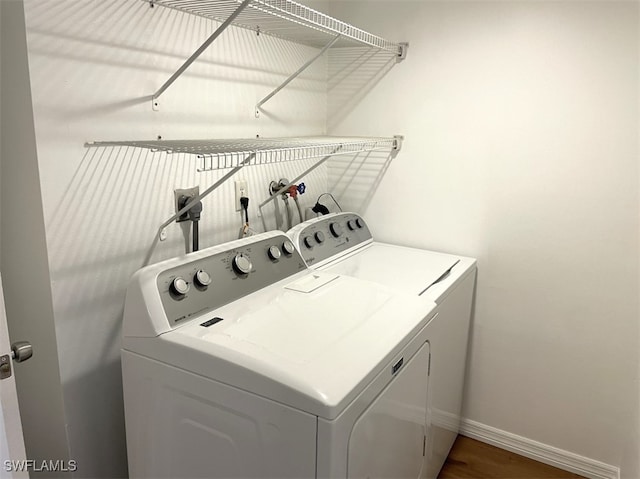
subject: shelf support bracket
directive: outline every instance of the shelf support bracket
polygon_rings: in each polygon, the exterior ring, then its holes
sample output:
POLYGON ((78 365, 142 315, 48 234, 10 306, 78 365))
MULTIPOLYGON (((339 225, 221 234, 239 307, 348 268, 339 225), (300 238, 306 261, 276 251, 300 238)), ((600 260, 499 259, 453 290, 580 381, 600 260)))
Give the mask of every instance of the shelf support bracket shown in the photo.
POLYGON ((254 152, 246 157, 241 163, 241 164, 235 167, 212 185, 201 193, 194 197, 170 218, 162 224, 158 230, 158 238, 163 242, 166 238, 166 227, 170 225, 174 221, 183 214, 187 212, 196 204, 215 190, 232 176, 236 174, 239 170, 249 163, 256 157, 256 153, 254 152))
POLYGON ((287 191, 293 185, 299 180, 325 162, 340 150, 343 146, 338 146, 328 155, 324 157, 303 172, 291 181, 285 186, 276 192, 271 196, 261 203, 258 207, 259 212, 264 230, 264 231, 268 231, 267 228, 266 223, 262 209, 265 205, 278 198, 279 196, 287 191))
POLYGON ((255 115, 257 119, 260 114, 260 110, 263 104, 270 100, 274 96, 284 88, 292 81, 296 78, 319 58, 340 39, 342 35, 339 34, 333 38, 331 42, 324 46, 320 52, 309 60, 295 72, 287 78, 284 82, 265 97, 257 104, 255 110, 255 115))
POLYGON ((398 55, 396 59, 396 62, 400 62, 404 60, 405 59, 407 55, 407 51, 409 47, 409 43, 407 42, 403 42, 399 43, 400 47, 398 55))
POLYGON ((392 153, 396 155, 401 150, 404 138, 404 136, 402 135, 394 135, 394 143, 392 149, 392 153))
POLYGON ((214 32, 184 63, 152 96, 152 105, 154 110, 158 110, 158 99, 169 86, 174 83, 177 78, 211 45, 247 6, 251 0, 244 0, 238 7, 214 32))

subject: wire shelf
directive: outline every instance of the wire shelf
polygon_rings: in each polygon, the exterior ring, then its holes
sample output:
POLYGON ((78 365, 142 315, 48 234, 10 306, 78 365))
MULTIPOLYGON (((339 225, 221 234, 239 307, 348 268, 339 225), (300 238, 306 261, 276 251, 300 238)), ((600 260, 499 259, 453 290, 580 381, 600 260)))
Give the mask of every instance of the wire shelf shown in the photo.
POLYGON ((194 140, 178 140, 99 142, 87 143, 86 147, 132 147, 164 152, 168 154, 195 154, 200 160, 198 171, 207 171, 251 165, 256 165, 308 159, 314 159, 337 155, 341 155, 380 150, 387 150, 391 151, 400 149, 402 137, 297 137, 258 139, 194 140))
MULTIPOLYGON (((275 36, 318 48, 325 46, 335 35, 341 35, 340 41, 334 46, 344 46, 365 45, 394 53, 398 55, 403 55, 403 46, 399 43, 392 42, 291 0, 252 0, 247 6, 233 21, 233 25, 269 35, 275 36)), ((242 2, 241 0, 143 0, 155 5, 167 7, 221 22, 229 18, 242 2)))

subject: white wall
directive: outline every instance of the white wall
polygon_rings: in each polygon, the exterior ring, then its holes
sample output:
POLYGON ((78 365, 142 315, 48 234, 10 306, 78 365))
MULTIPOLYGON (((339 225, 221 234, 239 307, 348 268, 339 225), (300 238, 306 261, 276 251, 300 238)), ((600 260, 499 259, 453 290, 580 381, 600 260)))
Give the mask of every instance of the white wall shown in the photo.
MULTIPOLYGON (((407 60, 387 74, 370 94, 352 110, 329 120, 330 134, 383 134, 399 132, 406 135, 405 147, 366 206, 366 215, 378 239, 477 256, 479 269, 476 311, 470 355, 465 414, 468 419, 615 466, 626 462, 623 477, 637 477, 636 442, 629 445, 637 426, 629 421, 637 415, 639 235, 638 86, 639 15, 637 2, 534 2, 331 1, 332 14, 393 39, 411 42, 407 60)), ((349 207, 360 199, 342 198, 349 207)))
MULTIPOLYGON (((265 106, 266 113, 255 119, 254 105, 310 57, 314 50, 234 28, 229 30, 160 98, 160 112, 152 111, 149 97, 214 30, 214 22, 136 1, 25 0, 26 21, 33 110, 52 293, 70 457, 77 461, 79 477, 119 477, 127 475, 119 353, 124 294, 130 274, 143 265, 185 252, 183 230, 177 225, 170 226, 166 243, 155 242, 157 227, 173 213, 173 189, 200 185, 202 191, 224 172, 196 173, 196 159, 179 155, 172 156, 129 148, 84 148, 87 141, 109 140, 215 138, 324 134, 326 110, 326 61, 319 62, 265 106)), ((205 200, 201 228, 201 248, 236 238, 241 224, 240 215, 233 210, 233 181, 205 200)), ((255 213, 257 204, 267 197, 268 181, 298 176, 310 162, 251 167, 238 174, 249 181, 251 223, 257 231, 263 230, 255 213)), ((304 178, 309 190, 301 199, 304 205, 313 204, 317 196, 326 189, 326 167, 304 178)), ((268 228, 276 224, 269 215, 268 228)))

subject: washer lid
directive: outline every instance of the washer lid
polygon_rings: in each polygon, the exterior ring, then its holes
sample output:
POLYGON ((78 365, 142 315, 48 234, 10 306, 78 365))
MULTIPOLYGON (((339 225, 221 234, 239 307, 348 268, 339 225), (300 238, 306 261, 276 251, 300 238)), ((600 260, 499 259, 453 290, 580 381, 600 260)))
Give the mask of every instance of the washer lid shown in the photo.
POLYGON ((432 316, 431 312, 435 305, 420 298, 395 292, 383 286, 352 278, 319 272, 297 274, 293 281, 278 283, 225 306, 198 320, 160 336, 159 341, 179 349, 143 353, 185 369, 287 404, 323 417, 333 418, 369 383, 418 332, 432 316))
POLYGON ((331 214, 310 220, 295 226, 287 232, 295 244, 309 267, 377 282, 414 295, 421 295, 433 285, 446 277, 453 276, 438 288, 431 289, 428 294, 429 298, 438 302, 457 279, 475 265, 474 259, 413 248, 374 242, 368 226, 362 217, 355 213, 343 212, 331 214), (454 275, 449 274, 455 266, 454 275))
POLYGON ((420 295, 431 286, 446 275, 460 260, 458 256, 375 242, 323 264, 322 269, 332 273, 351 276, 393 287, 414 295, 420 295))

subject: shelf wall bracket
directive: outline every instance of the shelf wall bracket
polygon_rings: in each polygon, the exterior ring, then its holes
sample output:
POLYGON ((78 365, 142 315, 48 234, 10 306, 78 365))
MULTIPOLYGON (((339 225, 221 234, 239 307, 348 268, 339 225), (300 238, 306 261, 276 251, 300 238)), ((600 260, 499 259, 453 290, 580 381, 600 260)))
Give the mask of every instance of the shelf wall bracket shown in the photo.
POLYGON ((319 53, 310 59, 295 72, 287 78, 284 82, 265 97, 256 105, 255 112, 256 119, 260 116, 260 112, 262 105, 268 101, 278 93, 310 66, 319 58, 343 36, 338 34, 326 45, 321 49, 319 53))
POLYGON ((159 106, 158 99, 170 85, 174 83, 191 64, 217 39, 235 19, 248 5, 252 0, 244 0, 238 7, 214 32, 184 63, 152 96, 152 106, 153 110, 158 110, 159 106))
POLYGON ((404 135, 394 135, 394 139, 393 152, 396 156, 401 149, 403 144, 404 139, 404 135))
POLYGON ((341 149, 341 146, 338 146, 328 155, 324 157, 303 172, 271 196, 261 203, 258 207, 259 215, 260 215, 264 231, 268 231, 267 228, 266 223, 262 209, 265 205, 271 202, 276 199, 282 194, 286 192, 289 188, 306 175, 324 163, 341 149))
POLYGON ((242 168, 253 160, 256 156, 256 152, 254 152, 245 157, 241 164, 235 167, 203 192, 196 196, 170 218, 161 225, 158 230, 158 237, 160 241, 164 241, 166 238, 166 228, 179 217, 190 210, 192 206, 193 206, 207 196, 234 175, 242 168))
POLYGON ((396 60, 398 63, 402 61, 406 58, 408 49, 409 47, 409 43, 407 42, 402 42, 398 45, 400 45, 400 49, 397 57, 396 60))

